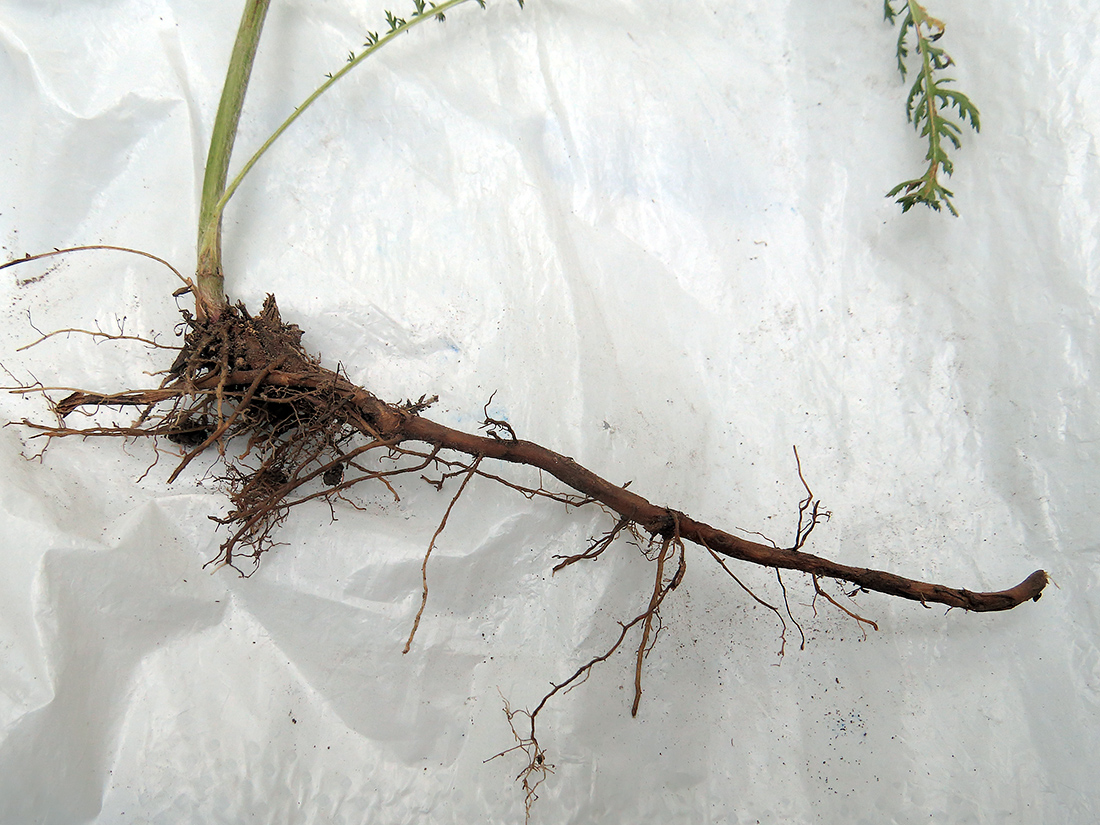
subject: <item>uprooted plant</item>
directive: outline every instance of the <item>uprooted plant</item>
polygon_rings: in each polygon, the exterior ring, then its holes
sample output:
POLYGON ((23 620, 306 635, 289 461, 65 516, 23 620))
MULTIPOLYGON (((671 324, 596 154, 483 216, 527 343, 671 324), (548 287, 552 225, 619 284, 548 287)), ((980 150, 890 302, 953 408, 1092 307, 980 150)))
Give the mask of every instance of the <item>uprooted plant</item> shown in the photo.
MULTIPOLYGON (((474 477, 493 480, 529 497, 540 497, 572 507, 599 507, 609 515, 612 525, 580 552, 560 559, 553 572, 597 560, 620 538, 638 544, 653 564, 653 586, 611 645, 552 688, 532 710, 504 710, 527 764, 521 773, 528 813, 538 785, 552 769, 537 737, 536 718, 551 699, 583 682, 595 666, 611 657, 635 636, 632 715, 639 710, 644 662, 661 629, 661 607, 683 580, 692 543, 752 597, 778 615, 786 642, 787 617, 798 626, 786 602, 782 570, 808 574, 815 593, 863 626, 878 626, 828 593, 822 582, 829 578, 854 585, 854 593, 872 591, 920 602, 977 611, 1002 611, 1040 597, 1048 577, 1038 570, 1013 588, 997 592, 975 592, 911 579, 883 571, 847 566, 805 551, 813 529, 828 517, 795 461, 804 490, 790 547, 754 540, 708 525, 679 510, 654 504, 627 488, 609 482, 567 457, 519 437, 508 423, 492 418, 486 403, 481 435, 454 430, 423 416, 435 397, 397 403, 384 401, 305 351, 300 328, 284 322, 272 295, 257 313, 226 300, 221 260, 221 215, 229 198, 263 152, 317 97, 364 58, 409 29, 466 1, 415 2, 415 13, 405 20, 387 12, 388 33, 368 35, 364 48, 308 98, 247 163, 227 187, 228 163, 251 67, 269 0, 249 0, 243 16, 213 132, 202 197, 196 277, 189 279, 172 269, 184 285, 175 294, 194 296, 195 312, 182 311, 181 343, 159 386, 113 392, 66 390, 39 385, 16 387, 19 393, 43 393, 59 422, 53 425, 24 421, 46 443, 65 436, 166 439, 183 453, 167 481, 172 482, 197 457, 213 450, 232 509, 217 520, 226 531, 218 555, 209 562, 250 576, 262 555, 275 545, 274 531, 294 507, 313 500, 353 502, 347 493, 364 482, 378 483, 396 499, 404 476, 418 477, 454 493, 423 557, 421 598, 404 651, 410 650, 428 598, 430 555, 454 508, 474 477), (729 563, 736 560, 774 569, 785 597, 782 607, 765 602, 745 586, 729 563), (519 483, 498 474, 494 462, 537 469, 539 482, 519 483), (105 410, 133 409, 133 423, 123 427, 104 420, 105 410), (92 420, 81 427, 68 423, 79 412, 92 420), (564 487, 546 487, 544 473, 564 487)), ((57 251, 4 264, 8 266, 62 253, 57 251)), ((132 338, 100 331, 89 334, 109 338, 132 338)))

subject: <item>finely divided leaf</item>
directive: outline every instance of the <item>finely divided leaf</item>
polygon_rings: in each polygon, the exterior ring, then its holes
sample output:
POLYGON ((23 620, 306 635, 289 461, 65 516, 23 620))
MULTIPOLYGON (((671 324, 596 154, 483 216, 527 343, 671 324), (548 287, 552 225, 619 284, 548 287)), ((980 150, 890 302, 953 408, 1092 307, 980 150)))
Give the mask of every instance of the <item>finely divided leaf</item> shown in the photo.
POLYGON ((934 44, 943 36, 945 29, 943 22, 930 16, 922 5, 914 0, 884 0, 884 18, 894 25, 898 18, 902 19, 896 45, 899 70, 903 77, 907 74, 906 58, 910 56, 909 39, 911 35, 914 53, 919 59, 916 78, 909 90, 906 102, 906 115, 921 137, 929 141, 925 159, 930 163, 922 177, 901 183, 890 191, 886 197, 896 197, 904 213, 918 203, 938 211, 944 206, 954 215, 958 214, 951 201, 953 194, 940 183, 940 174, 951 176, 955 168, 945 149, 946 143, 958 149, 961 144, 962 125, 968 123, 976 131, 980 131, 979 112, 966 94, 945 85, 954 82, 951 78, 938 77, 937 73, 954 64, 952 59, 943 48, 934 44), (958 113, 958 123, 946 116, 953 109, 958 113))

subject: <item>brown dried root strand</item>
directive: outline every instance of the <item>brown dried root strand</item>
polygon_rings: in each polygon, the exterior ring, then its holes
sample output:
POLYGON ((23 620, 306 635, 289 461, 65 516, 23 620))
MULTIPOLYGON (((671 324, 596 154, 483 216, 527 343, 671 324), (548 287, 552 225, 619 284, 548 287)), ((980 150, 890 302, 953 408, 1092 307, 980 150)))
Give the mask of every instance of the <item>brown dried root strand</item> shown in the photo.
MULTIPOLYGON (((528 819, 539 787, 553 769, 536 737, 537 716, 553 697, 584 683, 596 666, 618 652, 635 626, 641 629, 634 659, 632 717, 639 711, 644 662, 661 632, 661 605, 685 576, 685 540, 701 545, 744 590, 778 616, 782 625, 780 656, 785 646, 787 625, 783 613, 751 592, 725 563, 730 558, 774 568, 782 590, 784 609, 805 640, 805 634, 790 610, 781 570, 798 570, 811 575, 816 597, 821 596, 863 626, 876 624, 842 605, 821 587, 821 577, 850 581, 856 588, 977 611, 1005 610, 1041 596, 1048 576, 1039 570, 1010 590, 982 594, 906 578, 891 573, 845 565, 802 551, 815 527, 828 517, 805 480, 796 450, 797 472, 805 490, 791 547, 782 549, 758 533, 766 544, 725 532, 674 510, 657 506, 623 486, 613 485, 570 459, 532 442, 520 440, 508 422, 488 416, 492 395, 483 408, 485 436, 469 434, 435 423, 420 414, 432 401, 389 404, 320 364, 301 347, 301 329, 283 322, 271 295, 255 317, 242 306, 226 307, 217 319, 196 319, 184 312, 184 344, 159 388, 118 393, 72 392, 52 405, 62 422, 57 427, 34 426, 42 436, 164 436, 185 450, 170 482, 199 454, 214 446, 223 464, 232 510, 219 521, 231 532, 213 562, 242 572, 235 562, 242 556, 257 562, 262 553, 274 546, 273 533, 294 506, 320 497, 330 503, 360 481, 379 481, 396 498, 391 479, 433 467, 441 474, 435 485, 463 476, 429 544, 422 563, 422 596, 404 651, 408 652, 428 602, 428 561, 455 505, 474 476, 489 477, 530 497, 541 496, 576 507, 596 502, 618 517, 614 526, 582 552, 562 559, 554 572, 579 561, 597 559, 625 531, 641 543, 641 532, 649 533, 649 549, 655 548, 653 589, 644 610, 624 624, 613 643, 547 692, 533 711, 513 711, 505 701, 505 712, 517 744, 499 755, 520 749, 528 762, 516 778, 523 784, 528 819), (137 421, 129 427, 93 425, 81 429, 66 425, 65 418, 74 413, 129 407, 141 408, 137 421), (537 468, 540 476, 538 488, 523 487, 481 468, 487 458, 537 468), (543 487, 542 472, 562 482, 571 492, 555 493, 543 487), (528 733, 517 731, 518 716, 527 718, 528 733), (440 455, 448 450, 471 458, 458 460, 440 455), (665 570, 678 555, 677 569, 669 576, 665 570), (428 444, 430 451, 412 449, 411 443, 428 444)), ((15 389, 22 392, 46 392, 40 385, 15 389)))
MULTIPOLYGON (((813 576, 843 580, 865 589, 928 604, 935 603, 978 612, 1007 610, 1040 597, 1047 583, 1047 574, 1039 569, 1015 586, 1002 591, 979 592, 906 578, 889 572, 846 565, 795 549, 771 546, 733 535, 679 512, 653 504, 629 490, 606 481, 571 459, 527 440, 499 440, 458 431, 390 405, 337 375, 318 369, 308 372, 271 371, 263 380, 270 386, 305 389, 324 387, 353 402, 359 415, 359 428, 393 446, 409 441, 425 442, 435 447, 540 468, 588 499, 600 503, 654 535, 667 535, 677 521, 682 539, 696 543, 720 555, 767 567, 802 571, 813 576)), ((136 405, 155 404, 184 390, 152 390, 107 396, 92 393, 74 394, 60 403, 67 408, 103 401, 136 405)), ((229 372, 226 384, 249 386, 260 371, 229 372)), ((50 435, 80 435, 80 430, 41 427, 50 435)), ((210 378, 200 381, 196 389, 209 389, 210 378)))
POLYGON ((785 654, 787 624, 782 612, 778 608, 762 599, 746 585, 742 581, 729 567, 725 559, 720 557, 704 543, 704 547, 715 561, 734 581, 744 591, 759 604, 775 613, 781 623, 780 646, 777 656, 781 659, 785 654))
POLYGON ((685 568, 684 549, 678 535, 672 537, 665 537, 660 546, 656 563, 654 587, 649 605, 642 621, 642 634, 636 656, 634 684, 635 688, 631 711, 632 717, 636 717, 642 694, 642 675, 644 660, 651 648, 650 637, 652 631, 654 644, 660 628, 659 623, 656 630, 652 629, 654 621, 660 619, 659 608, 665 596, 669 592, 677 587, 683 577, 685 568), (676 573, 666 587, 664 581, 664 567, 671 551, 680 550, 680 564, 676 573))
MULTIPOLYGON (((185 348, 169 373, 176 383, 154 390, 116 394, 74 393, 55 405, 62 416, 86 405, 117 404, 152 406, 168 400, 197 397, 203 404, 188 415, 207 414, 220 426, 226 419, 222 406, 224 399, 242 399, 259 378, 256 395, 224 438, 251 431, 266 431, 269 446, 292 429, 313 426, 308 419, 336 405, 342 423, 395 450, 407 442, 424 442, 436 448, 464 453, 475 459, 491 459, 538 468, 562 482, 586 500, 599 503, 654 536, 670 537, 678 530, 680 538, 708 548, 713 553, 780 570, 798 570, 817 577, 839 579, 866 589, 927 604, 938 603, 974 611, 1000 611, 1039 598, 1048 580, 1045 571, 1037 570, 1015 587, 995 592, 977 592, 911 579, 883 571, 841 564, 800 550, 821 514, 813 503, 806 523, 801 518, 794 548, 781 548, 736 536, 674 510, 655 505, 628 489, 612 484, 571 459, 535 443, 510 437, 485 437, 452 429, 419 415, 415 407, 389 404, 318 363, 300 348, 301 331, 280 321, 277 308, 271 296, 255 319, 239 306, 234 327, 216 327, 190 319, 185 348), (286 352, 290 354, 278 369, 272 369, 272 361, 286 352)), ((79 434, 78 430, 43 428, 47 435, 79 434)), ((227 311, 217 323, 226 324, 233 312, 227 311)))
MULTIPOLYGON (((214 562, 234 567, 238 554, 256 560, 273 545, 272 533, 293 506, 321 497, 330 503, 360 481, 379 481, 397 498, 390 479, 434 466, 440 473, 438 488, 450 477, 464 476, 424 555, 422 599, 406 648, 410 645, 426 605, 428 559, 457 501, 475 475, 499 481, 529 497, 541 496, 573 506, 597 503, 618 517, 615 526, 581 553, 566 557, 555 569, 599 557, 624 530, 636 539, 648 532, 650 548, 657 548, 653 589, 646 609, 624 624, 615 642, 550 690, 532 712, 505 709, 519 748, 530 760, 521 775, 528 815, 539 785, 551 770, 535 735, 537 716, 551 698, 586 681, 593 668, 620 649, 633 627, 640 626, 641 634, 635 658, 633 716, 640 703, 643 663, 661 631, 660 605, 684 577, 686 539, 703 547, 751 596, 780 616, 785 646, 786 622, 781 611, 756 597, 730 570, 725 559, 737 559, 775 569, 788 617, 803 631, 791 613, 781 570, 797 570, 811 575, 815 592, 864 626, 875 623, 842 606, 821 587, 821 577, 847 581, 864 590, 977 611, 1006 610, 1040 597, 1048 578, 1041 569, 1010 590, 981 593, 905 578, 888 572, 845 565, 802 551, 815 527, 829 516, 812 494, 798 462, 798 473, 805 489, 792 546, 783 549, 758 534, 767 544, 722 531, 676 510, 657 506, 623 486, 614 485, 565 456, 518 437, 510 425, 484 412, 485 437, 454 430, 419 415, 431 401, 391 405, 321 365, 301 348, 301 330, 282 321, 271 296, 255 318, 242 307, 227 307, 217 319, 195 319, 185 313, 185 343, 159 388, 118 393, 72 392, 52 406, 63 422, 57 427, 34 426, 41 436, 164 436, 186 449, 172 479, 200 452, 215 446, 223 462, 233 510, 218 520, 232 531, 214 562), (142 408, 138 421, 127 427, 68 427, 63 420, 74 412, 127 407, 142 408), (541 474, 537 489, 514 484, 481 468, 486 458, 533 467, 541 474), (542 472, 562 482, 571 492, 557 494, 543 487, 542 472), (518 714, 529 718, 530 735, 521 736, 514 725, 518 714), (675 554, 679 556, 677 570, 667 577, 666 567, 675 554), (440 455, 445 450, 471 457, 460 461, 440 455), (300 490, 319 479, 325 486, 320 490, 300 490), (247 444, 238 456, 229 451, 242 440, 247 444), (430 445, 427 452, 404 445, 415 442, 430 445), (352 447, 351 440, 362 435, 367 443, 352 447), (378 454, 393 464, 384 468, 378 454)), ((46 392, 40 385, 15 389, 20 392, 46 392)))
POLYGON ((795 549, 780 548, 744 539, 692 518, 684 513, 655 505, 624 487, 611 484, 569 458, 529 441, 498 440, 465 433, 417 416, 402 416, 391 406, 367 394, 361 400, 364 417, 386 436, 402 441, 415 440, 476 456, 532 466, 542 469, 576 491, 600 503, 654 535, 670 535, 678 523, 681 538, 706 547, 718 554, 768 567, 801 571, 818 577, 840 579, 870 590, 927 604, 938 603, 974 611, 997 611, 1011 609, 1029 600, 1038 600, 1047 582, 1047 573, 1038 569, 1015 587, 1002 591, 976 592, 907 578, 888 572, 845 565, 795 549))
POLYGON ((514 738, 517 744, 483 761, 483 764, 520 749, 527 758, 527 763, 514 780, 522 783, 524 792, 525 822, 529 821, 533 805, 538 800, 537 788, 547 779, 548 775, 554 773, 554 766, 547 761, 545 752, 534 737, 533 726, 530 735, 521 735, 517 729, 515 716, 531 716, 527 711, 514 711, 506 698, 502 697, 505 715, 514 738))
POLYGON ((481 458, 478 456, 467 471, 458 489, 446 509, 438 526, 431 539, 422 563, 422 596, 420 605, 415 617, 410 633, 402 652, 407 654, 410 649, 427 603, 428 593, 428 585, 427 570, 428 562, 436 542, 446 525, 452 510, 466 488, 470 480, 476 474, 481 458))
MULTIPOLYGON (((655 505, 627 489, 611 484, 570 459, 532 442, 492 439, 461 432, 388 404, 334 374, 271 372, 264 379, 270 386, 307 389, 330 385, 334 392, 353 401, 361 418, 359 425, 366 434, 380 433, 383 442, 394 447, 406 441, 421 441, 443 449, 540 468, 592 501, 598 502, 655 535, 668 535, 675 520, 679 525, 681 538, 706 547, 717 554, 769 567, 802 571, 813 576, 845 580, 864 589, 928 604, 937 603, 978 612, 1009 610, 1029 600, 1038 600, 1047 582, 1047 574, 1039 569, 1013 588, 991 592, 979 592, 911 579, 880 570, 850 566, 795 549, 786 549, 754 542, 726 532, 679 512, 655 505)), ((67 410, 89 403, 155 404, 183 391, 154 390, 106 396, 90 393, 70 396, 60 403, 67 410)), ((259 371, 230 372, 226 383, 248 386, 259 371)), ((68 428, 37 427, 50 435, 85 435, 84 431, 68 428)), ((140 433, 126 430, 127 437, 140 433)))
MULTIPOLYGON (((83 335, 95 339, 101 339, 105 341, 136 341, 156 349, 180 350, 179 346, 162 344, 154 338, 128 334, 124 332, 124 318, 119 324, 119 333, 110 333, 101 329, 91 330, 76 328, 67 328, 55 330, 48 333, 40 333, 40 337, 34 341, 17 348, 15 352, 24 352, 38 345, 51 338, 63 335, 83 335)), ((31 323, 32 328, 37 328, 31 323)))
POLYGON ((589 561, 597 559, 605 550, 609 548, 623 530, 628 530, 633 535, 638 538, 629 519, 621 516, 614 527, 599 537, 592 540, 587 548, 582 553, 566 556, 554 556, 555 559, 564 559, 553 567, 552 573, 555 574, 570 565, 580 561, 589 561))
POLYGON ((814 609, 814 613, 816 617, 816 597, 819 595, 823 597, 831 604, 856 621, 865 640, 867 636, 864 625, 869 626, 876 631, 879 629, 877 623, 872 620, 867 618, 840 604, 822 588, 818 577, 813 576, 812 579, 815 590, 814 609))
POLYGON ((612 657, 623 645, 631 630, 641 624, 642 630, 634 666, 634 696, 631 711, 632 716, 636 717, 642 693, 642 676, 644 660, 652 648, 660 629, 660 608, 668 594, 682 582, 685 571, 684 546, 678 537, 674 534, 660 539, 656 555, 654 588, 646 609, 628 622, 619 622, 620 632, 611 645, 601 654, 594 656, 563 681, 552 685, 533 711, 523 710, 513 711, 505 699, 505 714, 517 744, 493 756, 487 761, 517 750, 522 750, 529 762, 516 778, 523 781, 527 817, 537 796, 533 791, 553 768, 546 761, 546 752, 537 739, 537 716, 558 693, 566 693, 586 682, 596 666, 612 657), (665 564, 677 552, 679 556, 677 571, 666 581, 665 564), (516 730, 516 716, 527 717, 527 733, 522 735, 516 730), (537 774, 539 778, 532 785, 531 777, 537 774))

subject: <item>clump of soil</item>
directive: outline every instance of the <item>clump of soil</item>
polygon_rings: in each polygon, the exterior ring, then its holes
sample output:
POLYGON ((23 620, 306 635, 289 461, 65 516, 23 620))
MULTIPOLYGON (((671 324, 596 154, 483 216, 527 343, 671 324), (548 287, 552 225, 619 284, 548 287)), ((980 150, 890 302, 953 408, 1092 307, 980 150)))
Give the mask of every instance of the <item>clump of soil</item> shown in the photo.
MULTIPOLYGON (((183 345, 159 388, 114 394, 75 392, 53 404, 54 411, 63 419, 78 409, 123 406, 142 408, 135 425, 117 429, 117 435, 164 437, 185 451, 182 459, 167 481, 172 482, 193 459, 211 447, 219 450, 221 473, 232 507, 225 517, 211 517, 228 528, 229 534, 213 562, 228 565, 245 574, 238 564, 243 559, 256 560, 274 544, 272 534, 294 504, 320 497, 331 501, 346 489, 368 478, 383 479, 409 469, 368 467, 359 460, 366 451, 383 448, 403 454, 392 435, 394 423, 428 404, 387 405, 323 365, 302 347, 302 329, 282 320, 274 296, 268 296, 259 314, 251 315, 243 304, 225 307, 217 319, 197 319, 185 310, 183 345), (391 431, 389 441, 379 431, 380 421, 391 431), (364 435, 368 441, 353 449, 352 442, 364 435), (300 489, 309 483, 316 488, 309 494, 300 489)), ((88 432, 64 427, 41 427, 49 437, 88 432)), ((111 428, 97 428, 96 435, 109 435, 111 428)))

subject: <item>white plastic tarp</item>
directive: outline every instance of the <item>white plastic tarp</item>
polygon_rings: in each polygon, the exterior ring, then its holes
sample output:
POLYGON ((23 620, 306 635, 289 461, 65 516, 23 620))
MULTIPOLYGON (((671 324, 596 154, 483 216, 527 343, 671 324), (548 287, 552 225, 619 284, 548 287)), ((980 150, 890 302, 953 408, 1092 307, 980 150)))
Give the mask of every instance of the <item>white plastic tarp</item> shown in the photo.
MULTIPOLYGON (((905 215, 884 193, 922 171, 925 144, 905 121, 903 82, 879 0, 764 2, 633 0, 500 0, 463 6, 384 49, 306 113, 254 170, 225 215, 227 291, 254 308, 272 291, 313 352, 389 401, 439 394, 434 419, 472 431, 488 413, 619 484, 704 520, 789 542, 802 489, 791 452, 832 514, 806 549, 838 560, 975 590, 1006 589, 1041 567, 1055 580, 1041 601, 1001 614, 969 614, 861 593, 854 604, 880 627, 868 633, 814 594, 804 575, 784 575, 791 620, 780 659, 780 624, 697 548, 688 548, 686 579, 662 609, 663 629, 645 664, 641 710, 632 719, 633 653, 625 649, 540 713, 540 740, 553 767, 531 816, 541 823, 1093 823, 1100 817, 1100 610, 1097 587, 1100 484, 1100 153, 1100 7, 1081 2, 932 3, 959 86, 981 110, 982 134, 964 129, 950 186, 961 217, 918 208, 905 215)), ((227 508, 207 463, 164 485, 177 456, 143 442, 56 441, 41 460, 31 428, 0 428, 0 821, 5 823, 522 822, 519 753, 484 761, 514 744, 502 707, 533 708, 546 691, 604 649, 649 600, 653 567, 630 542, 551 577, 551 565, 612 526, 608 514, 529 500, 482 478, 458 502, 431 558, 429 605, 410 654, 400 652, 419 602, 421 557, 453 493, 406 479, 397 502, 381 487, 361 489, 357 505, 300 507, 251 579, 203 568, 225 536, 207 517, 227 508)), ((86 243, 138 247, 191 272, 202 164, 241 3, 185 0, 0 1, 0 242, 5 259, 86 243)), ((91 251, 3 271, 2 362, 8 382, 110 390, 153 385, 169 354, 71 333, 19 351, 45 331, 75 328, 157 334, 167 344, 179 320, 173 275, 148 259, 91 251)), ((369 32, 386 26, 375 0, 274 0, 238 137, 238 165, 369 32)), ((2 395, 6 422, 49 421, 42 398, 2 395)), ((762 600, 783 603, 774 570, 733 569, 762 600)))

